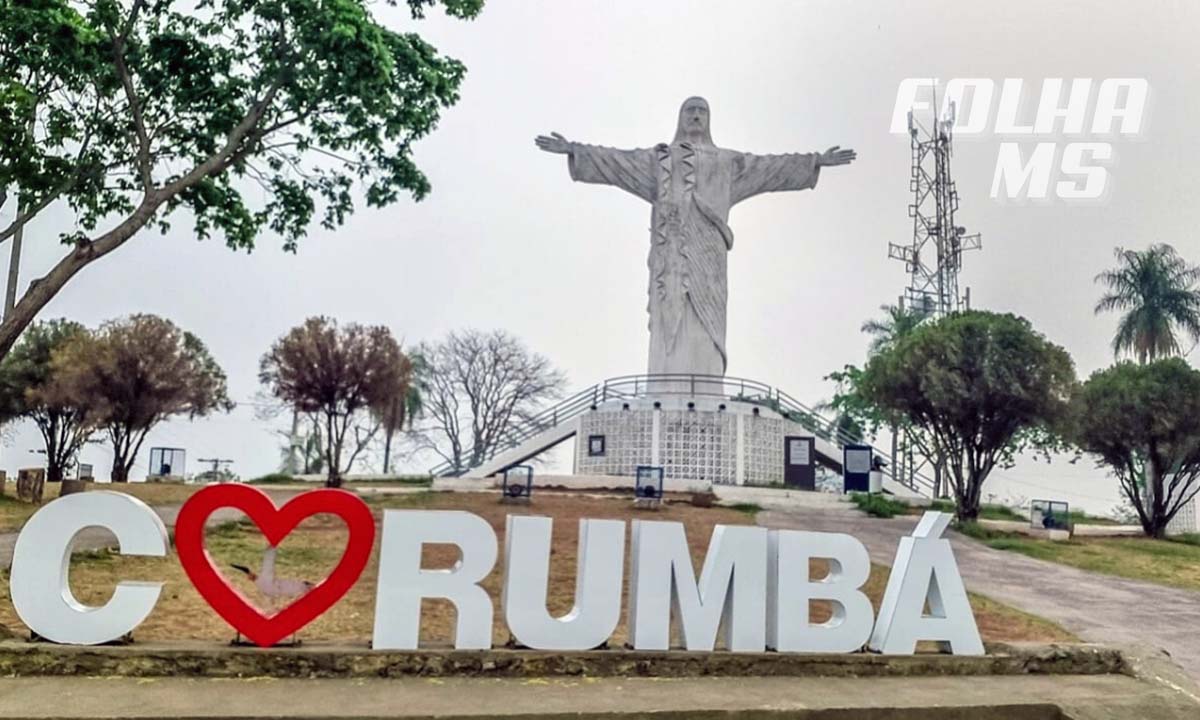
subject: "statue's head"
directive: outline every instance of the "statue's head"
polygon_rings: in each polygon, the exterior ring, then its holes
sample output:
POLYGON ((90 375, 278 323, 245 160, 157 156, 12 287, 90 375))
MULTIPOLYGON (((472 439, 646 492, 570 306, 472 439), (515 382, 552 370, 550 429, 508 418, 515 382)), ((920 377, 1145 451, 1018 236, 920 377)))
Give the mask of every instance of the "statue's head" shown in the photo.
POLYGON ((685 100, 680 110, 674 142, 688 142, 711 145, 713 144, 710 131, 710 116, 708 103, 703 97, 694 96, 685 100))

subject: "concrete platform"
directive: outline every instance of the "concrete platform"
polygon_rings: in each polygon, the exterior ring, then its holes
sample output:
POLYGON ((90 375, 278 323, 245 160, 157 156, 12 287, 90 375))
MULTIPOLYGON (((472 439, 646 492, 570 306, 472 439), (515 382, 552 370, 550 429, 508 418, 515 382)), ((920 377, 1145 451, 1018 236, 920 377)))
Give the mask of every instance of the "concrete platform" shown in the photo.
POLYGON ((0 719, 86 718, 180 719, 193 718, 420 718, 439 719, 492 717, 553 719, 644 718, 663 720, 799 718, 809 720, 954 720, 1095 720, 1121 718, 1144 720, 1195 720, 1200 709, 1166 690, 1123 675, 1096 676, 972 678, 876 679, 759 678, 651 679, 642 678, 514 679, 428 678, 329 680, 62 678, 0 679, 0 719))
POLYGON ((396 718, 461 719, 486 717, 564 719, 612 718, 697 719, 922 720, 1112 720, 1196 720, 1200 715, 1200 693, 1164 656, 1135 649, 1088 646, 995 646, 987 657, 916 656, 645 653, 613 651, 561 654, 522 651, 375 653, 363 648, 325 646, 264 650, 211 645, 78 648, 8 641, 0 644, 0 720, 59 718, 247 718, 396 718))
POLYGON ((61 676, 135 677, 284 678, 302 677, 340 679, 387 677, 477 677, 500 678, 564 677, 849 677, 864 678, 897 677, 1047 675, 1108 675, 1128 672, 1129 661, 1119 649, 1083 644, 990 644, 987 656, 957 656, 935 653, 889 656, 870 653, 840 654, 691 652, 679 651, 653 652, 618 649, 571 652, 495 649, 486 651, 424 650, 414 652, 374 651, 362 645, 335 645, 319 643, 267 649, 230 646, 198 641, 169 644, 146 643, 106 646, 68 646, 12 640, 0 642, 0 677, 61 676))

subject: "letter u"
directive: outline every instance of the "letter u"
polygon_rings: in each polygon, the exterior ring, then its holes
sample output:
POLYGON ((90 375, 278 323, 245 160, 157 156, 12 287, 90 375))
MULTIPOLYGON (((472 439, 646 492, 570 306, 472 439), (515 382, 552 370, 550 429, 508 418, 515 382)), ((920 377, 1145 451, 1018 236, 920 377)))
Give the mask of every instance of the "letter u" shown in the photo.
POLYGON ((606 643, 616 628, 620 618, 626 524, 622 521, 584 519, 580 521, 574 608, 560 618, 552 617, 546 607, 552 530, 552 519, 547 517, 509 515, 506 522, 504 583, 502 593, 502 604, 507 626, 517 641, 532 649, 565 651, 592 649, 606 643))

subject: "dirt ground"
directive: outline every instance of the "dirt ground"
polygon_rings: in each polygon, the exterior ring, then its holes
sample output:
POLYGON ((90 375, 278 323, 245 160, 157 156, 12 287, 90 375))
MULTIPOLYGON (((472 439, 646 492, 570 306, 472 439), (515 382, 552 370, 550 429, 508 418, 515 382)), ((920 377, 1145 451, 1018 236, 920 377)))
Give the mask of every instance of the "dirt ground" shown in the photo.
MULTIPOLYGON (((191 494, 205 486, 201 484, 186 484, 179 482, 141 482, 137 483, 93 483, 91 489, 120 491, 139 498, 153 506, 182 504, 191 494)), ((16 496, 16 479, 11 477, 6 480, 4 494, 0 496, 0 533, 18 531, 27 519, 41 506, 19 501, 16 496)), ((46 483, 43 495, 43 504, 59 497, 60 483, 46 483)))
MULTIPOLYGON (((494 526, 502 547, 506 514, 534 514, 554 517, 548 608, 555 616, 568 612, 573 605, 579 518, 632 519, 636 518, 683 522, 697 573, 702 565, 714 524, 754 524, 753 514, 723 507, 702 508, 680 503, 669 505, 657 513, 634 509, 629 498, 542 494, 531 507, 501 505, 491 493, 420 493, 412 495, 366 497, 378 520, 385 508, 460 509, 479 514, 494 526)), ((234 631, 214 613, 192 587, 174 555, 158 559, 123 557, 108 551, 79 554, 73 559, 70 580, 72 590, 83 604, 104 604, 119 580, 166 581, 158 607, 135 633, 139 640, 198 639, 229 641, 234 631)), ((306 521, 280 545, 277 573, 279 577, 295 577, 317 581, 332 568, 343 550, 347 533, 339 520, 330 516, 315 516, 306 521)), ((300 634, 303 639, 340 640, 365 643, 372 633, 378 553, 378 537, 374 554, 361 579, 343 599, 300 634)), ((980 597, 971 597, 983 639, 997 641, 1056 641, 1072 639, 1068 633, 1050 623, 980 597)), ((260 597, 247 578, 230 567, 235 563, 258 568, 265 545, 255 526, 245 523, 231 523, 208 531, 207 546, 219 568, 253 600, 260 597)), ((446 601, 426 600, 422 622, 422 643, 433 647, 448 644, 454 620, 453 606, 446 601)), ((494 643, 501 645, 510 640, 499 607, 503 559, 483 584, 495 601, 494 643)), ((449 567, 457 560, 457 550, 449 546, 427 546, 423 565, 428 568, 449 567)), ((7 593, 8 575, 0 573, 0 624, 20 628, 7 593)), ((888 569, 876 567, 865 589, 877 608, 886 583, 888 569)), ((624 643, 626 632, 623 619, 611 642, 624 643)), ((827 619, 828 608, 816 603, 815 621, 827 619)), ((825 570, 814 566, 814 575, 825 570)))

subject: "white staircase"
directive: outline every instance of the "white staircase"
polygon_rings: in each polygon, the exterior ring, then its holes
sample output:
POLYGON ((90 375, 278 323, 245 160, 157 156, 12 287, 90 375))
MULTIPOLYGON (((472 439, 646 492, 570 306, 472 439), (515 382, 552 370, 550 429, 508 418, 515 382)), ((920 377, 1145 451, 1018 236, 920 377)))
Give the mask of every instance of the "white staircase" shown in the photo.
POLYGON ((463 474, 465 478, 483 478, 500 473, 513 466, 524 462, 576 435, 579 425, 579 417, 577 416, 547 428, 533 435, 515 447, 501 452, 463 474))

